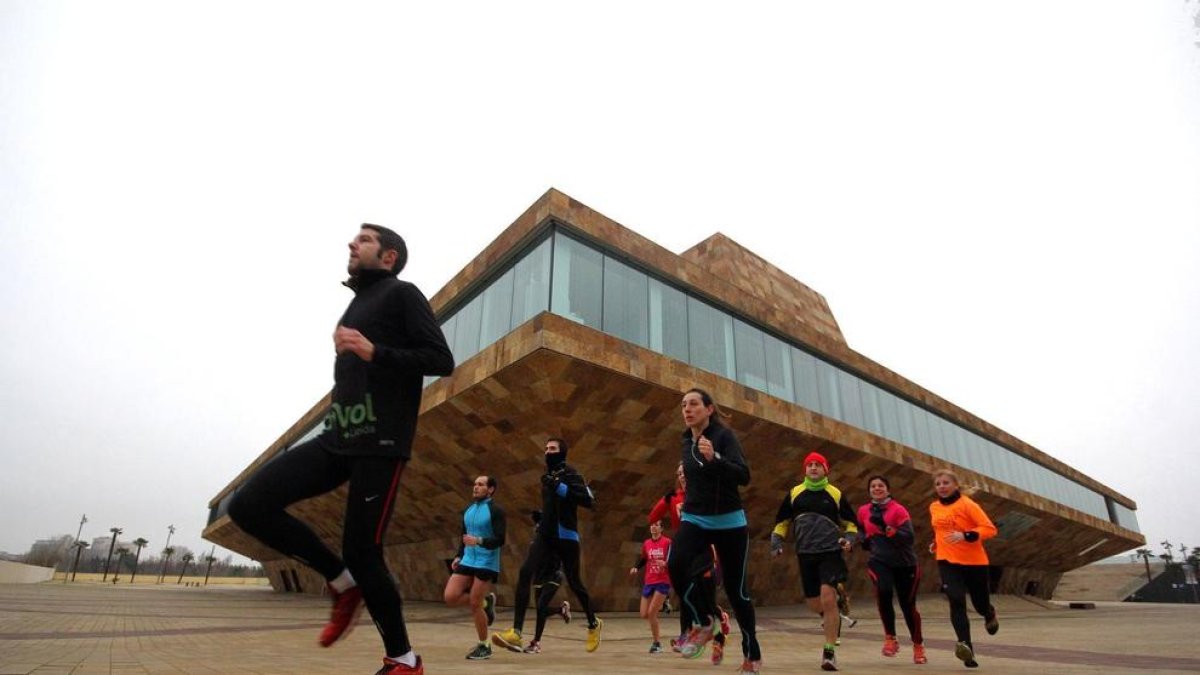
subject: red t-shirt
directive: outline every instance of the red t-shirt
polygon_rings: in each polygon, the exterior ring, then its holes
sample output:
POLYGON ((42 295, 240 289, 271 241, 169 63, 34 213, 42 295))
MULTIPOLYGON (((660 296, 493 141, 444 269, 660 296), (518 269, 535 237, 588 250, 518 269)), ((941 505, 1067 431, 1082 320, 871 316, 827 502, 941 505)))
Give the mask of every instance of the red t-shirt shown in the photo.
POLYGON ((671 542, 667 536, 661 536, 656 540, 648 538, 643 543, 641 555, 646 562, 644 573, 644 585, 661 584, 670 584, 670 579, 667 569, 667 558, 671 542))

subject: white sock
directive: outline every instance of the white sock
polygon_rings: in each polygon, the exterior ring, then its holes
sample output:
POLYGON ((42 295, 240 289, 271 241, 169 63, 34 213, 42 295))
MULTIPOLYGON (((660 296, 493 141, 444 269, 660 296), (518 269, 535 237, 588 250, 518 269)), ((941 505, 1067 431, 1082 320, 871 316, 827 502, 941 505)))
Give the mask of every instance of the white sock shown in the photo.
POLYGON ((396 663, 401 663, 410 667, 415 667, 417 658, 416 654, 411 650, 399 657, 388 656, 387 659, 396 663))
POLYGON ((341 593, 345 592, 346 590, 355 586, 356 584, 348 569, 344 569, 339 576, 329 582, 329 584, 336 592, 341 593))

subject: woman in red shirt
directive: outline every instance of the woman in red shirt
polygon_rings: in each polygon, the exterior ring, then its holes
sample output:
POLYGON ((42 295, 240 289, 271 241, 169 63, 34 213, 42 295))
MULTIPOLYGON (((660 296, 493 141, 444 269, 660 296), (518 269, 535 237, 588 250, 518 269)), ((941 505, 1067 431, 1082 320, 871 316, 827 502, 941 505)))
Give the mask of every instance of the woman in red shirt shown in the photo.
POLYGON ((659 612, 671 589, 670 579, 666 566, 671 540, 663 535, 661 522, 651 522, 649 527, 651 536, 643 542, 639 558, 629 572, 630 576, 636 576, 640 568, 645 568, 644 582, 641 593, 640 616, 649 623, 653 641, 648 653, 655 654, 664 652, 660 640, 659 612))

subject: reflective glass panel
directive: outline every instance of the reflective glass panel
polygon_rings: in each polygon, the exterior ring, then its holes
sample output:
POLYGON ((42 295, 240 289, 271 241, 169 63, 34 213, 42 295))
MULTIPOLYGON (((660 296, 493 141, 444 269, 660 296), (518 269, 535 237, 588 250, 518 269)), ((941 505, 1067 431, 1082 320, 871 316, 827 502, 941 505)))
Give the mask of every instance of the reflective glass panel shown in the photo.
POLYGON ((688 339, 687 298, 683 292, 652 278, 648 281, 649 295, 649 335, 650 349, 681 361, 688 361, 689 356, 688 339))
POLYGON ((512 305, 514 282, 514 270, 510 269, 493 282, 481 295, 482 300, 481 319, 481 332, 480 349, 487 347, 508 333, 511 328, 512 305))
POLYGON ((789 401, 795 401, 790 347, 781 340, 770 335, 764 334, 764 339, 768 393, 779 398, 789 401))
POLYGON ((649 344, 648 278, 645 274, 609 256, 604 256, 603 330, 626 341, 646 348, 649 344))
POLYGON ((554 253, 551 306, 553 312, 598 330, 602 330, 602 276, 603 254, 559 232, 554 236, 554 253))
POLYGON ((512 314, 510 329, 523 323, 542 311, 546 311, 549 307, 551 247, 551 240, 547 238, 518 262, 514 267, 514 288, 512 314))
POLYGON ((740 320, 734 319, 734 331, 735 359, 738 381, 761 391, 767 392, 766 362, 762 332, 740 320))
POLYGON ((688 311, 690 362, 698 367, 718 374, 730 379, 735 379, 734 362, 733 320, 731 316, 695 298, 688 296, 688 311))

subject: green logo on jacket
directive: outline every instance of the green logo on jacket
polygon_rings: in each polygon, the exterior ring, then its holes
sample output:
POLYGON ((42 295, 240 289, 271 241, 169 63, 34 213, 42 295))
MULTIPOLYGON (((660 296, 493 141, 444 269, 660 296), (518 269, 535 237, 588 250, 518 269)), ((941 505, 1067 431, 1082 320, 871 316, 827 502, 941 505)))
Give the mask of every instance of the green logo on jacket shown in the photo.
POLYGON ((346 406, 335 401, 325 419, 325 430, 330 431, 336 428, 340 431, 343 438, 347 439, 361 435, 375 432, 375 425, 361 426, 368 422, 377 422, 378 420, 374 413, 371 395, 367 393, 364 402, 346 406))

